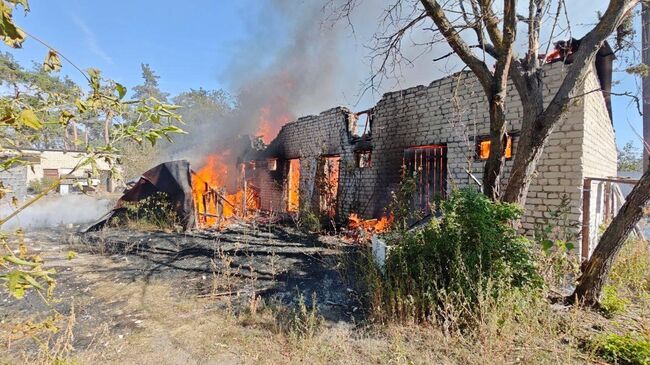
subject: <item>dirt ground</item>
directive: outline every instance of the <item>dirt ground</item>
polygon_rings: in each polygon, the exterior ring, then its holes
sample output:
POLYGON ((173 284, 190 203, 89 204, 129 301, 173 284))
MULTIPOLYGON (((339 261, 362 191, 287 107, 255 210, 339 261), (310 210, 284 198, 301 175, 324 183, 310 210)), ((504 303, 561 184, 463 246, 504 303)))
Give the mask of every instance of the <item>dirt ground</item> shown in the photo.
POLYGON ((361 250, 334 237, 307 235, 289 227, 239 225, 222 232, 203 232, 184 234, 154 231, 112 229, 79 235, 76 228, 43 230, 27 233, 26 243, 57 271, 56 299, 47 304, 33 291, 22 300, 0 298, 0 364, 356 364, 512 364, 605 363, 584 347, 591 337, 610 332, 647 332, 650 305, 636 306, 631 303, 625 313, 606 318, 599 313, 574 307, 550 306, 544 301, 532 302, 526 316, 517 316, 501 311, 487 313, 475 331, 462 335, 446 332, 444 322, 436 325, 377 323, 367 322, 359 302, 354 273, 349 267, 361 250), (43 330, 38 324, 54 312, 61 314, 52 323, 58 332, 43 330), (68 261, 69 251, 76 251, 76 256, 68 261), (33 334, 45 345, 40 347, 33 334))
MULTIPOLYGON (((56 302, 50 304, 63 315, 74 314, 74 335, 70 344, 78 356, 98 355, 111 362, 114 356, 124 351, 131 339, 140 337, 155 338, 152 351, 170 356, 169 363, 182 363, 202 357, 180 344, 174 334, 186 326, 218 326, 270 306, 293 308, 303 300, 308 308, 314 298, 320 314, 329 326, 350 327, 363 316, 350 283, 351 274, 343 269, 346 256, 355 254, 356 248, 338 241, 335 237, 307 235, 289 227, 235 225, 221 232, 202 231, 189 234, 113 229, 83 234, 77 233, 77 228, 44 230, 27 233, 27 245, 42 256, 48 266, 57 270, 56 302), (66 259, 69 251, 77 252, 72 260, 66 259), (216 318, 209 313, 219 313, 216 318)), ((0 304, 3 330, 10 331, 15 318, 43 318, 52 310, 38 295, 32 293, 20 301, 4 298, 0 304)), ((28 339, 22 339, 10 346, 17 351, 3 361, 15 360, 21 351, 31 352, 28 339)), ((202 335, 189 330, 182 337, 202 335)))

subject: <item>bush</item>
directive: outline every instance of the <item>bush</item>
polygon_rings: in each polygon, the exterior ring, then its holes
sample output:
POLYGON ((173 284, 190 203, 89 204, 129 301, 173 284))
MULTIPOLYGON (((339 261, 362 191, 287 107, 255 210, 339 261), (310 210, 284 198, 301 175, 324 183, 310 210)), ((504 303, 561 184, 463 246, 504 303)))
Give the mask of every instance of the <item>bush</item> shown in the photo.
POLYGON ((135 228, 146 228, 146 226, 152 226, 157 229, 174 229, 178 223, 178 219, 175 213, 167 193, 158 192, 150 196, 137 202, 129 202, 125 203, 126 210, 125 219, 128 224, 135 225, 135 228))
POLYGON ((317 233, 321 231, 322 227, 320 217, 310 209, 301 210, 297 224, 299 228, 303 231, 307 233, 317 233))
POLYGON ((417 321, 429 321, 448 316, 451 310, 460 325, 468 323, 481 309, 481 303, 497 298, 506 291, 541 287, 541 280, 537 273, 529 242, 513 228, 512 222, 520 218, 522 211, 515 205, 491 201, 482 194, 468 189, 452 192, 450 198, 440 204, 441 217, 433 220, 422 230, 414 232, 402 232, 396 239, 393 235, 393 246, 387 259, 384 273, 369 273, 373 306, 384 316, 402 319, 413 319, 417 321))
POLYGON ((29 193, 34 194, 40 194, 53 184, 56 180, 55 178, 49 177, 44 177, 40 179, 31 180, 28 184, 28 185, 27 189, 29 193))
POLYGON ((650 341, 646 336, 625 334, 627 335, 607 334, 596 339, 594 346, 597 353, 606 360, 613 363, 625 365, 650 365, 650 341))
POLYGON ((600 308, 606 315, 610 315, 618 313, 624 312, 626 308, 628 302, 620 297, 618 291, 614 286, 610 285, 606 285, 603 289, 603 294, 600 303, 600 308))

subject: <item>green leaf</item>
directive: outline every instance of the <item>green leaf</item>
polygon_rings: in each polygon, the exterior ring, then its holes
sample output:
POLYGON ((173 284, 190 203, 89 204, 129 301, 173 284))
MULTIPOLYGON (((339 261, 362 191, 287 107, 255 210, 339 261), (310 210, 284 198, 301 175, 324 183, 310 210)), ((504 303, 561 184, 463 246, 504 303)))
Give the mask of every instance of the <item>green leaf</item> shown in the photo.
POLYGON ((75 100, 75 105, 80 113, 84 113, 87 109, 85 102, 80 99, 76 99, 78 100, 75 100))
POLYGON ((23 299, 25 292, 23 286, 19 283, 20 277, 20 271, 13 271, 6 275, 8 276, 7 284, 9 292, 12 295, 17 299, 23 299))
POLYGON ((68 125, 70 121, 74 116, 73 114, 65 110, 62 110, 59 116, 59 123, 64 126, 66 126, 68 125))
POLYGON ((543 239, 541 243, 542 245, 542 249, 546 252, 547 252, 554 246, 554 242, 552 240, 546 239, 544 241, 543 239))
POLYGON ((118 93, 118 99, 121 100, 123 99, 126 94, 127 90, 128 89, 121 84, 117 82, 115 86, 118 93))
POLYGON ((38 289, 44 289, 43 286, 38 283, 32 276, 27 273, 22 273, 22 278, 26 281, 32 286, 38 289))
POLYGON ((98 96, 100 93, 100 71, 97 69, 91 68, 87 70, 88 74, 90 77, 90 85, 93 90, 93 92, 94 96, 98 96))
POLYGON ((32 109, 26 109, 20 112, 18 119, 18 122, 32 129, 36 130, 40 130, 43 126, 36 115, 32 109))
POLYGON ((45 72, 58 71, 61 67, 61 61, 57 52, 51 49, 50 49, 43 64, 43 69, 45 72))
POLYGON ((68 251, 67 256, 67 260, 71 260, 77 256, 77 253, 73 251, 68 251))
POLYGON ((17 265, 35 267, 39 265, 38 263, 25 260, 19 258, 12 255, 5 255, 3 258, 4 260, 12 263, 17 265))

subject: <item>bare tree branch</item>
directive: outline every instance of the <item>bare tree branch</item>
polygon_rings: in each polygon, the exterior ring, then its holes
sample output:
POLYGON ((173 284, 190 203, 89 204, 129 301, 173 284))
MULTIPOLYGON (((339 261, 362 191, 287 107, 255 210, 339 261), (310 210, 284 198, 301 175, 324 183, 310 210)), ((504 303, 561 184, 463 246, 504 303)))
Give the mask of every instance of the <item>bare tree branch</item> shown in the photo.
POLYGON ((474 55, 471 49, 454 28, 439 3, 435 0, 420 0, 425 8, 427 15, 432 18, 434 22, 449 44, 454 51, 461 59, 477 76, 486 93, 491 93, 493 78, 491 71, 485 63, 474 55))

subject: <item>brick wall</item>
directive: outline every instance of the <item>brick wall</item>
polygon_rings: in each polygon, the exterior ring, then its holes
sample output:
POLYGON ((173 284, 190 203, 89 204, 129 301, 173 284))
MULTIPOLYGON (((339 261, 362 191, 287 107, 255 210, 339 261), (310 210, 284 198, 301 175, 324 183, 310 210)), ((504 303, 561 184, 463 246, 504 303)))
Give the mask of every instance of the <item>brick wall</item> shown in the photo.
POLYGON ((21 200, 25 198, 27 194, 27 174, 28 166, 18 166, 5 171, 0 171, 0 182, 7 188, 11 190, 3 200, 8 201, 15 197, 21 200))
MULTIPOLYGON (((263 158, 278 157, 278 171, 269 172, 259 164, 256 174, 261 191, 263 208, 281 210, 286 206, 286 158, 301 158, 301 205, 313 204, 317 190, 314 185, 318 157, 326 155, 341 155, 338 215, 343 218, 353 211, 367 217, 376 217, 383 214, 391 195, 400 182, 404 151, 408 147, 437 144, 447 146, 448 189, 477 185, 471 175, 481 182, 484 161, 476 161, 476 137, 489 134, 489 119, 486 99, 476 78, 470 72, 462 72, 433 82, 428 86, 420 86, 385 94, 374 108, 370 139, 356 142, 351 141, 347 126, 349 110, 342 108, 334 108, 315 116, 304 117, 284 126, 277 137, 263 153, 263 158), (356 168, 354 150, 372 148, 372 165, 368 168, 356 168)), ((601 92, 592 92, 572 102, 568 111, 551 136, 539 164, 529 192, 523 226, 528 231, 544 220, 545 213, 559 205, 564 194, 570 198, 571 220, 581 221, 581 189, 584 175, 613 175, 616 171, 616 154, 613 133, 601 92)), ((547 66, 544 71, 545 97, 547 103, 564 78, 566 67, 562 62, 547 66)), ((509 131, 515 135, 521 128, 522 106, 510 84, 507 117, 509 131)), ((590 90, 599 84, 592 72, 581 89, 590 90)), ((514 160, 507 160, 505 168, 506 179, 514 160)), ((513 140, 513 153, 516 153, 517 136, 513 140)))
MULTIPOLYGON (((590 78, 585 83, 584 92, 586 92, 583 111, 584 115, 584 136, 582 141, 583 157, 583 176, 592 178, 617 176, 617 150, 615 142, 615 133, 611 121, 604 117, 608 112, 603 99, 598 92, 590 92, 601 88, 595 79, 590 78)), ((604 220, 605 182, 592 182, 590 188, 591 192, 590 197, 590 241, 589 254, 593 251, 598 241, 598 229, 604 220)))

